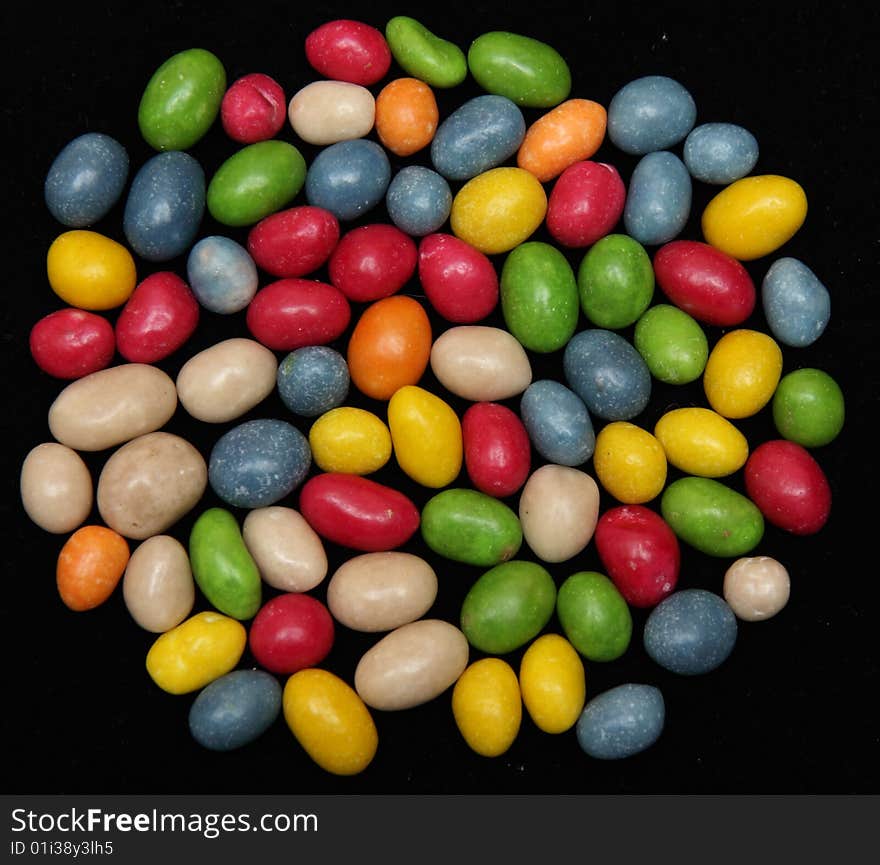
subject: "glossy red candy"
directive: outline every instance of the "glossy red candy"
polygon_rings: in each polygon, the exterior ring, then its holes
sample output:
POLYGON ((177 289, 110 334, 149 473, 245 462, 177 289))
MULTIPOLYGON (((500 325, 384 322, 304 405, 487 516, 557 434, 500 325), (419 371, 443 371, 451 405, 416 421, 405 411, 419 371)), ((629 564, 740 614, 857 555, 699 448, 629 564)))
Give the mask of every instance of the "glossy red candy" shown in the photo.
POLYGON ((288 675, 305 668, 317 666, 329 653, 333 645, 335 633, 333 619, 327 607, 320 601, 310 595, 299 593, 286 593, 274 597, 261 607, 251 623, 248 640, 251 653, 259 665, 270 672, 288 675))
POLYGON ((707 324, 727 327, 739 325, 752 313, 756 300, 755 286, 747 270, 738 260, 705 243, 689 240, 675 240, 659 248, 654 256, 654 269, 657 283, 672 303, 699 321, 707 324))
POLYGON ((379 30, 363 22, 347 19, 339 19, 325 23, 310 33, 305 40, 305 52, 308 61, 313 68, 327 78, 367 86, 375 83, 385 76, 390 67, 392 56, 387 41, 379 30))
POLYGON ((259 221, 249 232, 247 242, 248 251, 257 266, 273 276, 284 278, 301 277, 314 272, 328 260, 340 238, 340 227, 336 216, 323 208, 307 205, 303 205, 272 214, 259 221))
POLYGON ((497 273, 490 259, 483 253, 464 241, 452 235, 440 233, 434 233, 423 237, 419 245, 418 273, 421 284, 429 301, 439 315, 448 321, 457 324, 470 324, 482 320, 495 309, 499 298, 499 286, 497 273))
POLYGON ((628 604, 640 608, 653 607, 674 590, 678 580, 680 564, 680 550, 677 538, 671 528, 659 514, 644 505, 624 505, 609 509, 599 518, 594 535, 597 551, 607 573, 628 604))
POLYGON ((830 486, 824 471, 806 448, 794 442, 780 439, 764 442, 751 453, 744 467, 745 492, 771 524, 795 535, 809 535, 818 532, 825 524, 830 514, 832 496, 830 486))
POLYGON ((123 308, 116 322, 116 341, 120 354, 130 362, 152 364, 167 357, 184 345, 196 329, 199 319, 199 304, 186 282, 174 273, 165 271, 152 274, 139 283, 123 308))
POLYGON ((524 425, 517 414, 505 406, 490 402, 479 402, 470 406, 462 417, 462 432, 466 470, 474 486, 483 493, 499 498, 510 496, 517 492, 527 480, 530 471, 531 457, 530 439, 524 425))
POLYGON ((51 313, 39 320, 30 331, 29 345, 32 356, 38 367, 49 375, 60 379, 73 380, 105 368, 112 362, 116 346, 113 327, 107 319, 95 313, 75 308, 66 308, 51 313))
POLYGON ((370 302, 387 297, 399 291, 415 275, 418 253, 415 241, 397 227, 389 224, 375 223, 354 228, 342 236, 331 255, 328 265, 330 280, 349 300, 357 302, 370 302))
POLYGON ((287 116, 287 105, 283 88, 270 76, 260 73, 250 73, 236 80, 223 96, 220 109, 222 126, 229 137, 238 142, 248 144, 274 138, 283 126, 287 116))
POLYGON ((256 340, 272 350, 289 351, 306 346, 327 344, 340 336, 349 324, 351 311, 348 301, 342 293, 332 285, 313 280, 291 278, 278 280, 260 289, 247 308, 246 319, 247 327, 256 340))
POLYGON ((300 492, 300 512, 316 533, 326 540, 347 547, 366 552, 388 551, 401 546, 412 537, 420 523, 420 514, 414 503, 402 493, 392 488, 361 476, 338 473, 322 473, 306 481, 300 492))
POLYGON ((614 230, 622 215, 625 206, 626 188, 616 168, 610 165, 587 160, 575 163, 564 170, 555 183, 549 196, 546 223, 549 232, 554 239, 564 246, 572 248, 579 248, 591 245, 614 230))

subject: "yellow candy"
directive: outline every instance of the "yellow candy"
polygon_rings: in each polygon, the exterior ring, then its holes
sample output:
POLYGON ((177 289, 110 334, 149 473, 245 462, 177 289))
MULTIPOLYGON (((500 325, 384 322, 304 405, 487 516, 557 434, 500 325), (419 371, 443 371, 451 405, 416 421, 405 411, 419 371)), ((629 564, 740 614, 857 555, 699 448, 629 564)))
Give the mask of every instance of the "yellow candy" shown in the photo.
POLYGON ((629 504, 644 503, 656 497, 662 490, 666 480, 667 462, 663 447, 651 433, 627 421, 614 421, 603 427, 597 436, 593 458, 595 472, 599 481, 608 492, 622 503, 629 504))
POLYGON ((756 414, 771 399, 779 382, 782 369, 782 353, 777 343, 769 336, 761 332, 748 329, 739 329, 728 332, 720 339, 710 352, 703 377, 704 390, 711 407, 719 414, 727 418, 744 418, 756 414))
POLYGON ((655 425, 654 434, 664 448, 668 462, 677 468, 691 475, 714 478, 730 475, 744 465, 748 457, 749 449, 745 436, 729 421, 716 412, 706 408, 693 407, 673 410, 663 415, 655 425))
POLYGON ((113 240, 96 232, 85 230, 72 230, 59 235, 50 247, 47 256, 47 274, 51 288, 63 300, 72 306, 87 310, 108 310, 121 306, 133 292, 136 284, 136 269, 133 257, 125 247, 113 240))
POLYGON ((779 175, 760 175, 743 178, 726 187, 709 202, 702 215, 702 230, 706 241, 714 247, 739 260, 753 260, 773 252, 789 240, 803 224, 807 211, 807 200, 803 188, 795 181, 779 175))
POLYGON ((297 740, 314 762, 326 771, 338 775, 353 775, 361 772, 371 763, 378 746, 378 733, 370 712, 355 690, 339 677, 323 669, 307 668, 294 673, 287 681, 283 693, 283 712, 286 723, 297 740))
POLYGON ((313 424, 309 433, 309 443, 315 463, 322 471, 364 475, 375 472, 387 463, 392 453, 392 445, 390 431, 383 421, 372 412, 354 407, 345 406, 330 410, 318 418, 313 424))
POLYGON ((207 611, 196 614, 157 638, 147 654, 146 668, 153 681, 164 691, 174 694, 184 694, 198 690, 236 667, 244 651, 247 637, 245 628, 240 622, 216 612, 207 611))
POLYGON ((519 684, 516 674, 508 663, 499 658, 490 657, 476 661, 465 670, 456 682, 452 696, 453 714, 458 728, 469 747, 477 753, 486 757, 496 757, 506 752, 517 737, 521 725, 522 707, 519 684))
POLYGON ((470 180, 459 190, 453 201, 450 216, 451 227, 454 234, 486 254, 493 254, 507 252, 526 240, 541 224, 547 211, 547 198, 544 188, 534 175, 523 169, 511 167, 499 167, 480 174, 470 180))
POLYGON ((416 482, 430 488, 439 488, 450 484, 458 475, 462 467, 463 451, 461 424, 454 410, 439 397, 416 385, 408 385, 397 390, 388 403, 388 418, 394 454, 401 469, 416 482))
POLYGON ((521 660, 519 678, 523 701, 531 719, 544 732, 555 734, 567 731, 577 722, 585 703, 585 671, 580 657, 572 645, 559 634, 545 634, 537 639, 528 647, 521 660))

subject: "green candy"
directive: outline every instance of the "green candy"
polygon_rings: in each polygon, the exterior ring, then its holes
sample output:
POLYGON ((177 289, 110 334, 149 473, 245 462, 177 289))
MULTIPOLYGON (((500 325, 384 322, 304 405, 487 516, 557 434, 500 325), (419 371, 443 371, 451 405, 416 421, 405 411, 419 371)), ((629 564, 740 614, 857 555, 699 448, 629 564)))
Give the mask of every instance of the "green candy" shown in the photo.
POLYGON ((643 246, 631 237, 621 234, 610 234, 597 241, 584 256, 579 267, 577 279, 582 310, 595 326, 613 330, 627 327, 635 322, 648 308, 654 293, 654 272, 650 258, 643 246))
POLYGON ((148 144, 158 150, 185 150, 191 147, 205 135, 217 117, 226 88, 226 73, 221 61, 211 52, 197 47, 179 52, 168 59, 156 70, 146 86, 139 105, 138 121, 141 132, 148 144))
POLYGON ((421 514, 421 533, 428 546, 436 553, 454 561, 481 566, 493 566, 512 558, 519 550, 523 539, 521 525, 517 515, 506 505, 496 498, 475 490, 452 487, 434 496, 425 504, 421 514))
POLYGON ((547 243, 534 241, 521 244, 508 255, 503 266, 500 283, 500 293, 503 316, 509 330, 524 347, 539 353, 548 353, 563 348, 575 332, 580 311, 577 285, 572 268, 563 253, 547 243))
POLYGON ((592 571, 582 571, 569 576, 559 589, 557 600, 557 614, 566 636, 579 653, 589 660, 600 662, 610 661, 620 657, 627 649, 631 639, 633 623, 629 606, 612 581, 605 575, 592 571))
POLYGON ((408 16, 395 16, 386 23, 385 36, 394 59, 407 73, 433 87, 443 89, 453 87, 463 82, 467 75, 467 61, 463 52, 457 45, 434 34, 418 21, 408 16))
POLYGON ((506 654, 522 646, 538 635, 552 616, 556 600, 556 588, 552 576, 544 567, 529 561, 508 561, 493 568, 482 575, 473 585, 463 601, 461 613, 461 629, 472 646, 484 652, 495 654, 506 654))
POLYGON ((487 92, 504 96, 524 107, 553 107, 564 101, 570 93, 572 81, 569 66, 560 54, 549 45, 533 38, 506 31, 494 31, 483 34, 473 41, 467 54, 467 64, 474 79, 487 92))
POLYGON ((786 374, 780 381, 772 399, 772 417, 777 430, 782 437, 808 448, 826 445, 835 439, 842 429, 845 418, 845 402, 841 388, 831 376, 822 370, 811 368, 803 368, 786 374))
POLYGON ((634 345, 643 358, 651 373, 657 380, 670 384, 685 384, 697 380, 704 371, 708 357, 708 341, 705 333, 697 321, 687 313, 677 307, 667 304, 658 304, 644 312, 637 322, 634 331, 634 345))
POLYGON ((294 145, 280 140, 267 140, 245 146, 230 157, 220 166, 210 181, 207 191, 207 207, 212 216, 220 223, 230 226, 248 226, 281 209, 295 197, 305 182, 307 168, 304 157, 294 145))
POLYGON ((720 482, 712 479, 688 476, 679 479, 670 484, 663 493, 660 504, 662 516, 680 539, 707 555, 718 557, 740 557, 751 551, 761 540, 764 530, 764 521, 761 511, 750 499, 720 482))
POLYGON ((252 618, 260 608, 262 597, 260 573, 254 560, 245 546, 239 526, 233 514, 223 508, 211 508, 203 513, 196 521, 190 533, 189 546, 189 556, 195 581, 209 602, 219 611, 235 619, 244 620, 252 618))

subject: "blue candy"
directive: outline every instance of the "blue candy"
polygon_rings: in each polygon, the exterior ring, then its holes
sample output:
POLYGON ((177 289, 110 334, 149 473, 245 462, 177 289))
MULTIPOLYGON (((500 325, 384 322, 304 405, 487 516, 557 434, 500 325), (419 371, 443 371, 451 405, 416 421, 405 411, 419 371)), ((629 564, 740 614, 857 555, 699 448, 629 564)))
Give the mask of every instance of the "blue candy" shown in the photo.
POLYGON ((742 127, 731 123, 707 123, 696 127, 690 132, 685 141, 683 151, 684 162, 693 178, 709 184, 727 185, 749 174, 757 162, 759 154, 758 142, 750 132, 742 127))
POLYGON ((373 209, 383 200, 391 179, 391 166, 384 149, 373 141, 362 139, 356 139, 335 143, 321 150, 312 162, 306 175, 305 192, 309 204, 326 209, 340 220, 353 220, 373 209))
POLYGON ((452 194, 448 182, 437 172, 422 166, 413 165, 402 168, 393 178, 388 188, 386 196, 386 205, 390 219, 400 229, 411 236, 420 237, 437 231, 446 221, 450 213, 452 202, 452 194))
POLYGON ((692 188, 690 174, 682 161, 674 154, 667 151, 651 152, 641 158, 632 173, 624 210, 624 222, 627 233, 644 246, 661 245, 675 239, 684 228, 690 215, 692 196, 692 188))
POLYGON ((831 303, 829 292, 811 269, 798 259, 788 257, 776 260, 765 274, 761 287, 763 309, 770 329, 779 342, 792 347, 805 347, 815 342, 824 331, 830 319, 831 303))
POLYGON ((580 466, 592 456, 595 446, 595 433, 588 410, 578 395, 561 383, 550 379, 543 379, 531 383, 521 398, 520 413, 530 439, 537 452, 549 462, 569 466, 580 466))
POLYGON ((656 687, 640 684, 623 684, 601 693, 587 703, 576 725, 576 734, 579 745, 586 754, 597 759, 610 760, 627 758, 645 750, 656 742, 662 732, 665 722, 665 705, 662 694, 656 687))
POLYGON ((190 286, 200 305, 213 312, 223 314, 235 313, 247 307, 258 289, 258 273, 255 263, 245 248, 232 239, 221 236, 209 236, 201 240, 192 247, 187 260, 187 273, 190 286))
POLYGON ((350 383, 350 375, 345 358, 336 350, 328 346, 306 346, 290 352, 278 366, 277 385, 280 397, 289 410, 304 417, 316 417, 343 404, 348 394, 350 383))

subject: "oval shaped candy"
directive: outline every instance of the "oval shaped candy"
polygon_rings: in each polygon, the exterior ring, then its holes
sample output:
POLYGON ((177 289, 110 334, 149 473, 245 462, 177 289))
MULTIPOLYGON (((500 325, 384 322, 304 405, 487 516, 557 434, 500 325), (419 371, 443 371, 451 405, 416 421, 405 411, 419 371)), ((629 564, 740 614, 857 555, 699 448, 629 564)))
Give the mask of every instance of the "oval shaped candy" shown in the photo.
POLYGON ((60 598, 69 609, 78 612, 94 609, 107 601, 122 578, 130 557, 130 551, 126 539, 110 528, 100 525, 86 525, 79 528, 66 540, 59 553, 56 565, 56 585, 60 598))
POLYGON ((789 600, 790 592, 790 578, 787 570, 779 561, 767 556, 756 556, 737 559, 725 572, 723 586, 723 595, 725 600, 739 619, 746 621, 762 621, 775 615, 783 609, 789 600))
POLYGON ((613 760, 629 758, 651 747, 661 735, 665 722, 665 704, 661 692, 655 687, 650 685, 627 683, 607 690, 592 698, 587 704, 576 725, 577 741, 583 751, 590 757, 603 760, 613 760))
POLYGON ((621 218, 625 207, 626 188, 615 166, 586 160, 574 163, 565 169, 555 182, 549 196, 546 217, 546 226, 553 239, 567 248, 580 248, 590 246, 614 230, 621 218))
POLYGON ((531 446, 527 431, 517 414, 505 406, 497 403, 483 402, 471 405, 462 416, 461 431, 464 449, 464 458, 467 474, 474 486, 482 492, 500 498, 514 495, 523 485, 528 477, 531 465, 531 446))
POLYGON ((567 577, 559 588, 556 604, 556 611, 564 633, 568 640, 583 657, 596 662, 607 662, 621 657, 629 647, 633 626, 632 617, 627 603, 612 581, 606 575, 593 571, 581 571, 567 577))
POLYGON ((708 341, 704 331, 693 317, 676 306, 668 304, 655 304, 643 313, 637 321, 634 330, 633 343, 643 358, 652 376, 662 382, 670 384, 685 384, 694 381, 702 375, 709 355, 708 341))
POLYGON ((304 346, 289 353, 278 366, 277 379, 277 388, 282 401, 291 412, 307 417, 316 417, 342 404, 348 395, 350 376, 345 358, 335 349, 328 346, 304 346))
POLYGON ((93 485, 90 471, 80 456, 72 449, 56 442, 47 442, 36 446, 29 451, 22 464, 19 479, 19 488, 23 507, 29 518, 43 530, 55 534, 63 534, 73 531, 83 524, 91 512, 93 501, 93 485))
POLYGON ((335 634, 333 619, 325 605, 316 598, 304 593, 284 593, 271 598, 258 611, 249 628, 248 644, 251 654, 261 667, 278 674, 291 674, 301 669, 318 666, 329 653, 333 645, 335 634))
POLYGON ((749 455, 748 441, 736 426, 714 411, 701 407, 688 407, 669 411, 663 414, 655 426, 654 433, 661 444, 670 463, 687 474, 715 478, 731 475, 744 465, 749 455))
POLYGON ((388 462, 392 453, 392 438, 388 427, 378 416, 367 410, 351 406, 339 406, 320 416, 310 428, 308 439, 315 464, 323 471, 365 475, 377 471, 388 462))
POLYGON ((623 216, 627 233, 640 243, 654 246, 669 242, 683 231, 690 215, 692 196, 691 178, 683 162, 673 153, 664 150, 647 154, 640 159, 631 175, 623 216))
POLYGON ((708 184, 727 185, 748 175, 757 163, 759 152, 758 142, 748 130, 734 123, 703 123, 692 129, 685 140, 683 150, 684 162, 693 178, 708 184))
POLYGON ((299 138, 309 144, 322 146, 365 136, 372 130, 375 118, 375 99, 367 87, 343 81, 319 80, 310 83, 299 89, 292 97, 288 106, 288 117, 293 130, 299 138))
POLYGON ((104 317, 87 311, 68 307, 48 314, 39 320, 32 328, 29 335, 29 349, 36 364, 44 372, 54 377, 67 380, 78 379, 109 366, 116 350, 116 338, 112 324, 104 317))
POLYGON ((394 59, 405 72, 433 87, 442 89, 454 87, 463 82, 467 75, 468 67, 464 53, 455 43, 438 36, 412 17, 399 15, 390 18, 385 27, 385 36, 394 59))
POLYGON ((537 452, 549 462, 573 467, 584 463, 593 455, 595 444, 595 433, 588 409, 579 396, 575 392, 559 382, 551 379, 542 379, 529 385, 521 397, 520 412, 531 441, 537 452))
POLYGON ((271 77, 262 73, 251 73, 238 78, 223 95, 220 107, 221 123, 226 134, 237 143, 250 144, 274 138, 282 129, 286 116, 286 101, 283 88, 271 77))
POLYGON ((522 707, 520 689, 516 674, 508 663, 499 658, 482 658, 469 665, 455 683, 452 696, 452 711, 457 726, 465 741, 474 752, 484 757, 496 757, 505 753, 515 741, 521 725, 522 707))
POLYGON ((778 341, 786 345, 801 348, 812 344, 824 333, 830 318, 831 304, 829 292, 810 268, 798 259, 785 257, 776 260, 767 271, 761 285, 762 305, 769 328, 778 341))
POLYGON ((375 115, 375 128, 379 139, 385 148, 400 157, 410 156, 426 147, 432 140, 439 123, 439 109, 433 92, 427 84, 415 78, 405 77, 393 80, 383 87, 376 98, 375 115))
POLYGON ((268 215, 250 229, 247 239, 247 250, 258 267, 276 277, 299 277, 311 274, 327 262, 340 237, 340 229, 338 219, 327 210, 309 205, 302 205, 268 215))
POLYGON ((530 717, 539 729, 546 733, 557 734, 567 731, 577 722, 584 705, 586 688, 584 666, 577 652, 571 644, 558 634, 548 633, 539 637, 531 643, 523 655, 520 666, 519 679, 523 702, 530 717))
POLYGON ((384 223, 372 223, 354 228, 343 235, 334 249, 328 261, 330 281, 337 288, 352 302, 371 302, 398 293, 415 273, 417 262, 417 248, 414 240, 395 226, 384 223))
POLYGON ((752 416, 762 409, 772 398, 780 381, 782 366, 782 353, 776 342, 769 336, 759 331, 742 328, 726 332, 710 351, 703 377, 704 390, 711 407, 719 414, 727 418, 738 419, 752 416))
POLYGON ((692 96, 682 84, 670 77, 659 75, 649 75, 632 80, 617 91, 608 106, 607 133, 612 143, 627 154, 641 155, 666 149, 682 141, 693 128, 696 118, 696 106, 692 96))
POLYGON ((781 436, 809 448, 824 446, 834 440, 842 430, 845 420, 845 400, 841 388, 832 376, 820 369, 806 367, 789 372, 780 380, 772 398, 772 414, 775 427, 781 436))
POLYGON ((640 504, 654 499, 663 490, 667 475, 667 461, 663 447, 657 438, 638 425, 625 421, 612 421, 604 426, 597 435, 593 463, 597 478, 607 492, 624 504, 640 504))
POLYGON ((412 165, 403 167, 395 174, 388 187, 385 204, 391 221, 402 231, 414 237, 423 237, 442 228, 450 214, 453 197, 449 184, 444 177, 437 172, 423 166, 412 165))
POLYGON ((253 299, 259 286, 259 279, 255 263, 245 248, 230 238, 216 235, 200 239, 191 249, 187 258, 187 274, 193 292, 201 305, 210 311, 220 314, 232 314, 245 309, 253 299))
POLYGON ((388 71, 392 57, 388 44, 380 31, 364 22, 350 19, 337 19, 326 22, 310 32, 306 38, 304 47, 307 60, 312 67, 326 78, 368 86, 381 80, 388 71))

